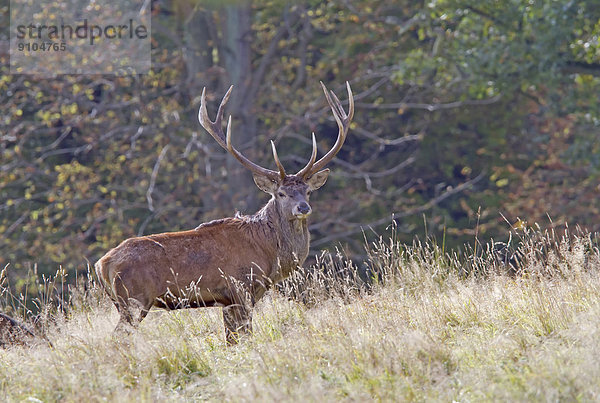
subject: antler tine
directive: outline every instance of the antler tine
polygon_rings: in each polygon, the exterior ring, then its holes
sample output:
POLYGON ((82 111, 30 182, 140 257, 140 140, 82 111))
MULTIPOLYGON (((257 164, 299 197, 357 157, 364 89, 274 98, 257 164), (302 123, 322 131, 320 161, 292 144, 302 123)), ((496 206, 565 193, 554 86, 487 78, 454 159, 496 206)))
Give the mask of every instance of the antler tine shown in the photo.
POLYGON ((306 166, 299 171, 296 175, 302 177, 302 178, 306 178, 310 172, 314 163, 316 159, 317 153, 317 145, 315 135, 313 131, 312 136, 312 153, 309 161, 306 166))
MULTIPOLYGON (((347 117, 346 113, 341 105, 341 103, 335 93, 331 90, 329 90, 329 92, 334 101, 335 102, 331 103, 331 98, 329 98, 330 104, 333 110, 334 106, 336 110, 333 112, 339 117, 341 121, 342 120, 347 117)), ((339 122, 337 119, 335 120, 339 122)))
POLYGON ((348 81, 346 84, 348 94, 349 110, 347 115, 339 100, 333 91, 328 91, 325 85, 321 82, 322 87, 328 103, 333 113, 335 119, 338 125, 339 130, 337 139, 334 145, 323 157, 313 164, 311 168, 305 171, 306 167, 301 171, 305 177, 310 177, 311 175, 325 167, 339 151, 344 144, 352 118, 354 114, 354 102, 352 92, 348 81))
POLYGON ((231 94, 233 88, 232 84, 223 98, 219 106, 215 120, 211 121, 207 112, 205 95, 206 90, 203 88, 198 116, 199 122, 218 143, 231 154, 245 167, 254 173, 265 176, 274 181, 278 181, 280 177, 279 173, 262 167, 249 160, 233 147, 231 143, 231 116, 229 116, 227 126, 227 132, 226 136, 223 134, 222 123, 223 112, 231 94))
POLYGON ((348 81, 346 81, 347 92, 349 97, 348 99, 349 101, 349 108, 348 119, 351 121, 353 119, 354 113, 354 100, 352 92, 350 85, 348 81))
POLYGON ((271 139, 271 143, 273 155, 275 162, 279 170, 279 174, 282 180, 285 178, 286 174, 285 170, 279 159, 275 145, 273 141, 271 139))
POLYGON ((231 139, 231 114, 228 119, 227 128, 226 143, 227 149, 241 164, 252 172, 263 176, 267 177, 276 183, 280 178, 283 179, 285 176, 285 172, 283 177, 280 176, 280 174, 276 172, 262 167, 256 164, 248 159, 242 154, 232 146, 231 139))
POLYGON ((206 87, 203 88, 201 98, 201 103, 198 114, 198 118, 200 123, 223 148, 227 150, 227 148, 224 136, 222 132, 222 123, 223 111, 230 97, 234 85, 231 85, 220 103, 215 120, 211 121, 208 115, 206 104, 206 87))
MULTIPOLYGON (((232 85, 231 85, 226 93, 223 98, 218 108, 217 112, 216 121, 218 120, 219 125, 223 116, 224 108, 228 102, 234 86, 232 85)), ((204 93, 204 89, 203 87, 203 91, 204 93)))

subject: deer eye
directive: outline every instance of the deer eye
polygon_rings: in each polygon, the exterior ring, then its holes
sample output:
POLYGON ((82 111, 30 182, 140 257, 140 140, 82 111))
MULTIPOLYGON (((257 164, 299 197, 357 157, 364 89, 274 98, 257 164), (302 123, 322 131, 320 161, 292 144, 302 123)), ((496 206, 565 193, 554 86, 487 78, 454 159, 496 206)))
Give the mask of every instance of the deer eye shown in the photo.
POLYGON ((282 192, 279 192, 278 195, 279 197, 284 198, 286 197, 286 194, 282 192))

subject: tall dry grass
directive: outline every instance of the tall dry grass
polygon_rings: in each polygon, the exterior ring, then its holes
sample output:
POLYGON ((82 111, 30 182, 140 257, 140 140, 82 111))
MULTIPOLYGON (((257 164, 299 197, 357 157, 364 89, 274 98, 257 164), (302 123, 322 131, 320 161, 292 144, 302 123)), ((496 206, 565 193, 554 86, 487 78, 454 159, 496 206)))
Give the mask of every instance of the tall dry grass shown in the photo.
MULTIPOLYGON (((506 243, 492 243, 450 254, 432 241, 405 245, 387 237, 367 245, 368 260, 359 264, 337 254, 320 256, 315 267, 299 271, 260 301, 255 310, 254 333, 236 346, 226 347, 219 309, 200 309, 171 312, 152 311, 136 333, 122 339, 111 336, 118 314, 91 277, 57 299, 56 294, 40 302, 38 326, 52 345, 40 338, 31 345, 0 350, 0 394, 10 401, 150 401, 165 400, 299 401, 379 400, 422 401, 592 401, 600 399, 600 257, 598 238, 590 234, 525 231, 506 243)), ((6 283, 2 292, 8 303, 6 283)))

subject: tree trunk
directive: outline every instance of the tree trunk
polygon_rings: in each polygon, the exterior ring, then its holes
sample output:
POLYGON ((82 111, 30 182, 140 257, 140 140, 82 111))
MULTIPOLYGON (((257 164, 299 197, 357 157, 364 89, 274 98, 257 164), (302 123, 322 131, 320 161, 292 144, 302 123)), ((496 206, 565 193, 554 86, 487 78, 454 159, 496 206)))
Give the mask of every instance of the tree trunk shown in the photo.
MULTIPOLYGON (((217 43, 218 38, 214 31, 214 23, 212 11, 201 8, 195 2, 186 0, 175 3, 178 10, 178 26, 181 31, 179 35, 182 39, 182 52, 186 68, 185 84, 183 88, 184 97, 190 102, 201 93, 203 87, 210 88, 216 77, 209 73, 214 64, 213 57, 213 50, 217 43)), ((220 214, 217 208, 219 204, 214 197, 214 192, 204 190, 201 194, 204 217, 212 218, 213 213, 220 214)), ((209 135, 204 132, 197 122, 197 109, 193 109, 191 118, 196 122, 203 143, 210 140, 204 137, 209 135)), ((207 181, 201 185, 207 189, 215 182, 219 183, 222 179, 207 177, 207 181)), ((214 175, 218 170, 214 169, 209 175, 214 175)))
MULTIPOLYGON (((223 85, 223 93, 232 83, 235 87, 229 106, 229 112, 234 118, 232 136, 237 148, 251 159, 255 155, 257 129, 256 118, 252 110, 253 100, 246 98, 252 79, 251 50, 252 28, 252 8, 250 2, 242 2, 239 4, 226 7, 223 37, 222 57, 223 65, 228 74, 223 85)), ((245 213, 253 212, 257 207, 257 193, 249 172, 238 163, 231 155, 227 160, 227 173, 228 195, 231 202, 236 208, 245 213)))

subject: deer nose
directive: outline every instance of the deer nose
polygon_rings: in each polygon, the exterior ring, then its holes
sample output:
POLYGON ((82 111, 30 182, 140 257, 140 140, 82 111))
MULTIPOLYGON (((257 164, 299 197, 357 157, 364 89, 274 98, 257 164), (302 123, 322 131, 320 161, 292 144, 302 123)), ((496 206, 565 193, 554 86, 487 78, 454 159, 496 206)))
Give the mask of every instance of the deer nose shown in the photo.
POLYGON ((304 202, 300 202, 297 206, 297 215, 300 215, 305 216, 311 213, 311 208, 308 203, 304 202))

